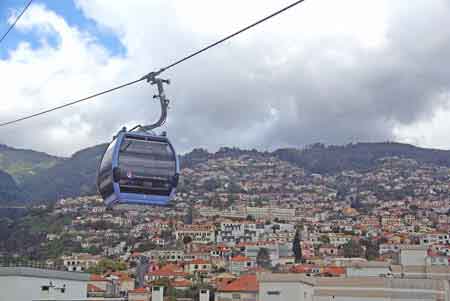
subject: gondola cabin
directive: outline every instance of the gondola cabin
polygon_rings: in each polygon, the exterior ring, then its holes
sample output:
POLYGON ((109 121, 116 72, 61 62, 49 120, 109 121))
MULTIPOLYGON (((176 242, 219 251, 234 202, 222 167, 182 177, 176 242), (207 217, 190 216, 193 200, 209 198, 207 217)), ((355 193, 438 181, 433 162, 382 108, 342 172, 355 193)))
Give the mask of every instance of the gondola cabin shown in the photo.
POLYGON ((175 190, 178 183, 179 171, 179 165, 178 158, 174 149, 168 138, 163 135, 155 135, 145 132, 131 132, 121 131, 115 138, 106 150, 100 164, 97 177, 97 183, 98 189, 107 206, 111 206, 115 204, 135 204, 158 205, 168 205, 170 201, 175 195, 175 190))

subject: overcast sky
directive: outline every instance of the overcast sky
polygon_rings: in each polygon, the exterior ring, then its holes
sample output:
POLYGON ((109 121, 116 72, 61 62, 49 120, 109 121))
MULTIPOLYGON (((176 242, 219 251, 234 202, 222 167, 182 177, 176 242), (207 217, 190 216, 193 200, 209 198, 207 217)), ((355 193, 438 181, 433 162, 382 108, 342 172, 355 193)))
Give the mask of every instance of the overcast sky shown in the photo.
MULTIPOLYGON (((291 146, 300 147, 310 143, 343 144, 360 141, 402 141, 426 147, 450 149, 450 2, 446 0, 308 0, 303 4, 272 20, 163 74, 173 82, 165 88, 171 103, 166 129, 180 153, 202 146, 212 151, 222 146, 268 149, 291 146)), ((5 121, 57 105, 127 81, 133 80, 284 6, 294 0, 231 0, 225 1, 203 0, 129 0, 125 1, 97 0, 36 0, 0 47, 0 121, 5 121)), ((0 143, 67 156, 81 148, 107 141, 121 126, 150 123, 158 117, 159 105, 151 99, 155 88, 143 82, 94 100, 32 120, 0 129, 0 143)), ((6 29, 23 5, 23 0, 0 0, 0 32, 6 29)))

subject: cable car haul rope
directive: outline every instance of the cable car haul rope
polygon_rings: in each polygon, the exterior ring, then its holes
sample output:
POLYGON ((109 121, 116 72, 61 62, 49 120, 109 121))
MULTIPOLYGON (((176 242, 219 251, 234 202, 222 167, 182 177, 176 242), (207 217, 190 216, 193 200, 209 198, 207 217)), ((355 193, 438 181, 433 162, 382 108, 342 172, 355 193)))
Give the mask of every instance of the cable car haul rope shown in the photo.
POLYGON ((153 131, 162 126, 166 121, 169 102, 164 91, 164 84, 169 84, 169 80, 158 78, 161 73, 176 66, 274 17, 301 3, 306 0, 298 0, 287 6, 233 33, 186 56, 154 72, 148 74, 140 78, 95 94, 52 108, 13 120, 0 123, 0 127, 11 125, 80 103, 140 82, 145 80, 151 84, 157 86, 158 93, 153 97, 159 100, 161 108, 160 118, 153 124, 136 126, 130 130, 123 128, 116 134, 103 155, 97 171, 97 189, 107 205, 123 204, 167 205, 174 198, 179 176, 179 160, 174 148, 165 132, 158 134, 153 131))

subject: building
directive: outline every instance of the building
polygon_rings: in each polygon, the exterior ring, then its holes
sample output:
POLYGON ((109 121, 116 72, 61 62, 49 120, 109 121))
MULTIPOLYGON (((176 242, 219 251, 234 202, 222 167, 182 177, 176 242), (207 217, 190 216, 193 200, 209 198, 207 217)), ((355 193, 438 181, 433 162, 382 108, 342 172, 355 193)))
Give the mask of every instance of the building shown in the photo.
POLYGON ((166 249, 155 250, 152 250, 144 253, 152 261, 163 260, 167 262, 176 262, 181 261, 185 258, 184 257, 185 254, 183 250, 171 249, 166 249))
POLYGON ((175 235, 177 240, 182 240, 186 237, 190 237, 194 243, 201 243, 206 244, 215 242, 215 231, 214 226, 210 225, 183 225, 175 230, 175 235))
POLYGON ((217 243, 228 243, 234 245, 235 243, 246 242, 253 242, 257 241, 258 237, 257 225, 255 223, 243 222, 237 222, 227 221, 221 223, 219 232, 217 238, 217 243))
POLYGON ((244 256, 236 256, 230 259, 230 272, 236 275, 239 275, 244 272, 245 272, 254 267, 256 266, 255 261, 248 257, 244 256))
POLYGON ((449 300, 449 286, 448 281, 442 280, 420 279, 400 279, 380 277, 309 277, 299 274, 278 274, 264 273, 259 275, 259 301, 326 301, 330 300, 337 301, 373 301, 416 300, 424 301, 449 300))
POLYGON ((324 244, 319 247, 319 255, 322 256, 337 256, 338 254, 338 249, 335 245, 329 244, 324 244))
POLYGON ((65 267, 67 271, 75 271, 79 272, 86 271, 89 267, 96 266, 100 260, 102 256, 93 255, 85 253, 81 253, 77 254, 73 253, 72 256, 63 256, 62 258, 64 267, 65 267))
POLYGON ((207 273, 211 272, 212 268, 212 266, 211 262, 208 261, 203 259, 196 259, 192 261, 187 263, 185 266, 185 271, 189 273, 207 273))
POLYGON ((450 235, 447 233, 430 233, 423 236, 420 241, 421 245, 430 246, 428 245, 439 244, 444 244, 449 245, 450 243, 450 235))
POLYGON ((424 266, 425 264, 425 258, 427 255, 427 247, 418 245, 406 245, 401 247, 400 251, 399 260, 400 265, 405 266, 424 266))
POLYGON ((237 300, 254 301, 258 301, 258 292, 259 288, 258 283, 257 276, 253 274, 246 274, 226 285, 218 288, 215 297, 215 301, 232 301, 237 300))
POLYGON ((346 275, 349 277, 367 276, 378 277, 386 277, 392 274, 390 269, 390 265, 388 262, 378 261, 368 261, 363 263, 357 262, 349 262, 346 266, 346 275))
POLYGON ((256 219, 261 219, 272 220, 276 218, 280 220, 293 220, 295 217, 295 210, 290 209, 288 208, 266 207, 246 207, 246 215, 251 216, 256 219))
POLYGON ((0 301, 18 301, 31 300, 35 301, 46 300, 86 300, 87 296, 87 288, 90 278, 90 274, 60 271, 23 267, 0 267, 0 301))
POLYGON ((138 301, 149 300, 150 298, 150 293, 148 289, 146 288, 138 288, 128 291, 128 301, 138 301))

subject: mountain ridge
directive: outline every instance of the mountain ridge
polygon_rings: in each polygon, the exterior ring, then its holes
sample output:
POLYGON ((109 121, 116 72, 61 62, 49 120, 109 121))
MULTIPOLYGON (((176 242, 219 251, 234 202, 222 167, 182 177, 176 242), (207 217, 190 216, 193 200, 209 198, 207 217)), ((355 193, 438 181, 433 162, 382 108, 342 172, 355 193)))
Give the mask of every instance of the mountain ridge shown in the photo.
MULTIPOLYGON (((76 152, 68 158, 62 158, 30 150, 16 149, 0 144, 0 154, 2 154, 3 162, 9 162, 9 167, 21 171, 13 176, 0 166, 0 202, 13 200, 19 198, 21 202, 32 201, 52 201, 65 197, 74 197, 96 193, 96 175, 97 167, 103 153, 107 146, 105 143, 83 149, 76 152), (28 163, 27 168, 13 168, 15 159, 19 165, 24 162, 28 163), (29 170, 33 171, 33 174, 29 174, 29 170)), ((339 146, 317 143, 301 149, 295 148, 281 148, 272 152, 240 149, 235 147, 222 147, 217 152, 211 153, 201 148, 195 148, 190 152, 180 156, 181 168, 188 168, 215 158, 259 155, 272 156, 300 167, 311 173, 331 174, 346 170, 364 170, 372 168, 379 159, 386 157, 396 157, 413 159, 422 164, 432 164, 441 166, 450 167, 450 151, 417 147, 413 145, 393 142, 380 142, 376 143, 358 143, 339 146)))

